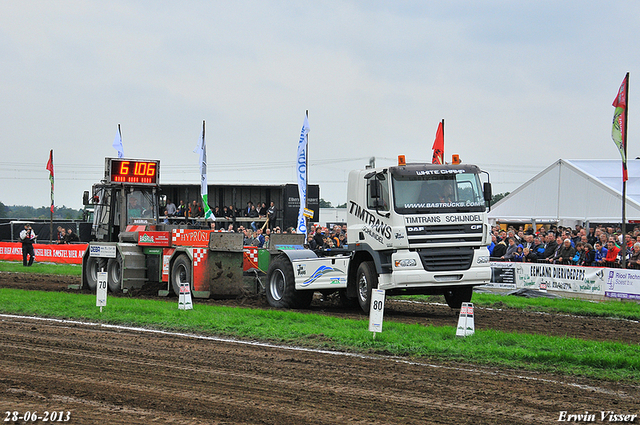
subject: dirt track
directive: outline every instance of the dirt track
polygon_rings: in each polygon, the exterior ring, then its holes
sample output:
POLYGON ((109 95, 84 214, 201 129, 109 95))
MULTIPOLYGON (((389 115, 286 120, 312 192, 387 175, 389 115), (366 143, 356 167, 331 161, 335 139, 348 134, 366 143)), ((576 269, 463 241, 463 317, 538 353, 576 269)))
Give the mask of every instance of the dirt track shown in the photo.
MULTIPOLYGON (((640 390, 637 386, 457 364, 446 364, 428 361, 413 363, 402 359, 354 356, 174 335, 81 324, 65 323, 0 316, 0 405, 4 420, 8 411, 70 411, 71 423, 83 424, 106 423, 139 424, 259 423, 264 424, 335 423, 423 424, 428 423, 556 423, 562 410, 571 414, 596 413, 599 421, 601 410, 635 414, 639 413, 640 390)), ((403 312, 406 303, 398 304, 389 320, 455 323, 455 315, 432 305, 433 311, 403 312)), ((581 321, 590 327, 619 322, 551 316, 541 321, 539 332, 565 328, 558 323, 565 321, 581 321)), ((499 322, 482 319, 489 311, 477 311, 476 328, 501 327, 499 322)), ((315 313, 359 315, 340 311, 314 300, 315 313)), ((2 274, 0 286, 32 286, 37 282, 21 282, 2 274)), ((637 342, 639 324, 624 321, 629 328, 627 338, 637 342)), ((521 324, 542 315, 525 314, 519 318, 521 324)), ((619 339, 617 332, 605 331, 598 335, 619 339)), ((506 317, 514 312, 494 312, 506 317)), ((50 289, 56 284, 48 280, 50 289)))

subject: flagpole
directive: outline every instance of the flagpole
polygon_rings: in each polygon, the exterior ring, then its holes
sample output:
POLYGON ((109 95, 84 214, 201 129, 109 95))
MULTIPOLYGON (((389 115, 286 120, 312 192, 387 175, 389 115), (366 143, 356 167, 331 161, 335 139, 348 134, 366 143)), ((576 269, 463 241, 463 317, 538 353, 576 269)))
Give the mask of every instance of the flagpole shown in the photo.
MULTIPOLYGON (((307 132, 306 139, 306 144, 305 167, 305 208, 308 208, 308 200, 309 196, 308 187, 308 174, 309 142, 308 144, 309 137, 307 132)), ((305 238, 309 232, 308 223, 308 219, 305 215, 305 227, 306 231, 305 238)), ((305 111, 307 121, 308 119, 308 110, 305 111)), ((305 241, 306 244, 306 238, 305 241)))
MULTIPOLYGON (((623 164, 623 170, 626 170, 627 154, 627 144, 628 122, 628 108, 629 104, 628 100, 629 78, 629 72, 627 72, 625 79, 626 79, 625 92, 625 99, 626 103, 624 113, 625 116, 624 121, 623 144, 624 154, 624 158, 625 164, 623 164)), ((625 236, 627 231, 626 220, 626 180, 623 175, 622 200, 622 223, 623 241, 625 236)), ((627 246, 622 247, 625 251, 622 256, 622 267, 626 269, 626 254, 627 246)))
POLYGON ((443 141, 442 148, 442 164, 444 164, 446 163, 444 145, 444 119, 441 120, 442 126, 442 137, 443 141))
MULTIPOLYGON (((50 211, 50 244, 53 240, 53 212, 54 206, 53 195, 54 185, 53 187, 53 182, 51 182, 52 186, 51 191, 52 192, 51 201, 52 201, 50 211)), ((52 166, 52 170, 53 168, 53 149, 51 149, 50 155, 52 166)))

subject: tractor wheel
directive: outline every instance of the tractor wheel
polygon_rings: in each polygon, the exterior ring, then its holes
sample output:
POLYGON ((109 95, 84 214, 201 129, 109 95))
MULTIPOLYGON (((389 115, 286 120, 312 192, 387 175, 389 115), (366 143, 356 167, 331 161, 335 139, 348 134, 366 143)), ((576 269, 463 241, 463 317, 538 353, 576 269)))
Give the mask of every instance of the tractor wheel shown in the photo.
POLYGON ((85 277, 87 286, 92 292, 96 292, 97 285, 98 275, 97 277, 98 272, 107 270, 107 260, 103 258, 95 257, 88 257, 88 258, 85 264, 85 277))
POLYGON ((193 288, 192 275, 192 263, 187 255, 181 254, 174 262, 171 271, 170 279, 173 291, 178 296, 180 293, 180 285, 185 283, 189 283, 190 289, 193 288))
POLYGON ((107 278, 109 290, 113 293, 122 293, 122 258, 119 252, 115 258, 109 259, 107 264, 108 280, 107 278))

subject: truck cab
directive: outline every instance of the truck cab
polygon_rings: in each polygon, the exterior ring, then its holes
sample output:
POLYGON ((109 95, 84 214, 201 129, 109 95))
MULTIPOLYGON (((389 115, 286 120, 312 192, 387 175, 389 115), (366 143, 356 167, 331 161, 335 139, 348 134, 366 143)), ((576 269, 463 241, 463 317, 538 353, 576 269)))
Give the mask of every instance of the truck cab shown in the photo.
POLYGON ((450 304, 454 306, 470 300, 472 287, 487 283, 491 276, 488 247, 490 240, 486 201, 490 198, 490 185, 481 183, 479 167, 472 165, 461 165, 408 164, 383 168, 352 171, 349 176, 348 199, 348 245, 362 261, 371 261, 377 275, 378 288, 387 290, 389 294, 444 294, 450 304))

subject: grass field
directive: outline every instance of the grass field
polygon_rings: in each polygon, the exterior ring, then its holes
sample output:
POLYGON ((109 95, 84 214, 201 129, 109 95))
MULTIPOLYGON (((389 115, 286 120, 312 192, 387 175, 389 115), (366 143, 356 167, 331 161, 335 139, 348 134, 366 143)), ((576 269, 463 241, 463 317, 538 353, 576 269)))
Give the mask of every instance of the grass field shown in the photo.
MULTIPOLYGON (((6 313, 98 321, 115 324, 121 324, 268 341, 321 348, 424 358, 517 368, 613 380, 640 381, 640 346, 623 343, 588 341, 573 338, 479 330, 470 338, 455 337, 456 329, 452 326, 439 327, 385 322, 384 331, 373 338, 368 329, 368 321, 347 319, 290 311, 199 305, 191 311, 178 310, 176 300, 162 301, 110 297, 102 314, 95 305, 95 295, 0 289, 0 312, 6 313)), ((606 302, 600 303, 572 300, 531 299, 482 294, 475 294, 474 301, 475 305, 505 306, 535 310, 564 311, 574 314, 640 318, 640 306, 635 303, 606 302)), ((62 266, 41 264, 42 273, 57 274, 51 270, 62 266)), ((0 263, 0 271, 14 271, 5 263, 0 263)), ((32 266, 28 272, 37 272, 32 266)))
POLYGON ((33 273, 63 275, 74 275, 81 276, 82 265, 68 264, 63 264, 41 263, 35 262, 31 267, 24 267, 21 262, 7 261, 0 261, 0 271, 5 272, 33 273))

